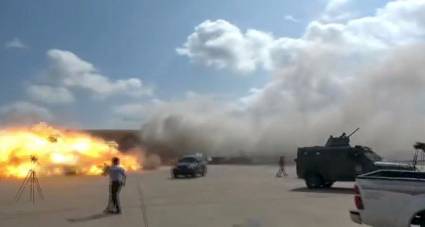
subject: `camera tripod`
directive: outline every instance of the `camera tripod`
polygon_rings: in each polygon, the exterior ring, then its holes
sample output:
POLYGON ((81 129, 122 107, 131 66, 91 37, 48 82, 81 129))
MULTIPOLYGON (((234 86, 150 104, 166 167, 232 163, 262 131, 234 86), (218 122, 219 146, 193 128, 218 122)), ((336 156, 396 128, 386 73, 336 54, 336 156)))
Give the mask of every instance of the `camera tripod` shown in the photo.
MULTIPOLYGON (((18 190, 16 195, 15 196, 15 201, 19 201, 24 191, 27 186, 29 187, 29 198, 32 203, 35 204, 36 198, 37 193, 41 199, 44 199, 43 193, 37 177, 36 172, 33 168, 31 168, 25 178, 18 190)), ((35 164, 37 160, 35 157, 31 157, 31 161, 35 164)))

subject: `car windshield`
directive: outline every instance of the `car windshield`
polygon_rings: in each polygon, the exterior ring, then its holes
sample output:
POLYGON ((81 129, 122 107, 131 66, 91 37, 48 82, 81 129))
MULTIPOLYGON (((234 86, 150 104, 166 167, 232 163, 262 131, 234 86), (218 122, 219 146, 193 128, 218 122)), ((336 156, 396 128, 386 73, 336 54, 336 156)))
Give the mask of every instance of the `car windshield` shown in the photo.
POLYGON ((192 157, 185 157, 181 159, 180 158, 179 163, 193 163, 197 162, 197 159, 192 157))

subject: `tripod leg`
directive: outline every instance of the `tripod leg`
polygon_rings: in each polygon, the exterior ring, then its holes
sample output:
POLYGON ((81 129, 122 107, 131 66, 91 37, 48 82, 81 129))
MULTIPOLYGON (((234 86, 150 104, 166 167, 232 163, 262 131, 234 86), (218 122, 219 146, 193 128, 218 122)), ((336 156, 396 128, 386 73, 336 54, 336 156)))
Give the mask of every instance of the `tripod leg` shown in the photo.
POLYGON ((33 204, 35 204, 35 190, 34 188, 35 184, 34 186, 35 182, 35 173, 33 170, 31 180, 31 195, 33 204))
POLYGON ((44 197, 41 186, 40 185, 37 177, 35 174, 35 179, 34 177, 36 185, 38 194, 39 194, 40 198, 44 200, 44 197))
POLYGON ((29 191, 29 200, 32 201, 33 200, 32 195, 32 191, 33 181, 32 183, 33 179, 33 175, 32 172, 30 176, 29 191))
POLYGON ((21 197, 24 190, 28 181, 30 178, 31 172, 28 172, 28 173, 24 180, 20 186, 18 190, 16 195, 15 196, 15 201, 18 201, 21 197))

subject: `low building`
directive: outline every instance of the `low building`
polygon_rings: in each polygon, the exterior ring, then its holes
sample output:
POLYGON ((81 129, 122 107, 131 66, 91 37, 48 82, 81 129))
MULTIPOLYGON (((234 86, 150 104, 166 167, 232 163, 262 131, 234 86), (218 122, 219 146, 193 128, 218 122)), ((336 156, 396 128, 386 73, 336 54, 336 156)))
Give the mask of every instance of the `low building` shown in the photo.
POLYGON ((102 138, 103 139, 107 141, 114 141, 118 144, 119 148, 119 150, 125 152, 132 149, 133 148, 141 147, 142 145, 142 141, 139 130, 125 130, 103 129, 99 129, 93 130, 89 129, 84 131, 96 137, 102 138))

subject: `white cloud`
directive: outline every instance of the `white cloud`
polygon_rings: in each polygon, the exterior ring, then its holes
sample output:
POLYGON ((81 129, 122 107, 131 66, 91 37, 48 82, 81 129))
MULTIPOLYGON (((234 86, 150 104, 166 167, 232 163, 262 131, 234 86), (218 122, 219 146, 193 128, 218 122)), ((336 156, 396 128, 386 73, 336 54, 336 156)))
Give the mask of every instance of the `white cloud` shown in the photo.
POLYGON ((351 1, 353 0, 329 0, 326 6, 326 7, 325 11, 329 11, 338 10, 345 6, 346 5, 351 1))
POLYGON ((300 21, 293 16, 291 15, 285 15, 284 19, 287 21, 294 22, 292 23, 297 23, 300 21))
POLYGON ((194 33, 191 34, 181 48, 177 48, 177 53, 187 57, 196 62, 200 62, 208 66, 212 66, 219 69, 229 68, 242 73, 254 71, 259 67, 268 67, 267 57, 264 52, 273 40, 272 35, 251 29, 244 32, 234 25, 224 20, 219 20, 213 21, 207 20, 196 27, 194 33))
POLYGON ((326 6, 323 14, 321 19, 328 22, 333 21, 340 21, 347 20, 353 17, 354 15, 354 11, 353 13, 350 9, 351 4, 355 1, 351 0, 329 0, 326 6))
MULTIPOLYGON (((206 21, 197 26, 194 31, 187 39, 181 48, 177 49, 178 54, 188 57, 191 61, 200 63, 220 69, 229 69, 242 73, 249 73, 258 69, 271 70, 282 69, 282 67, 290 65, 307 51, 318 50, 327 50, 336 54, 355 55, 364 56, 376 51, 382 51, 397 45, 404 45, 425 39, 425 20, 423 16, 425 9, 425 1, 419 0, 400 0, 388 3, 384 8, 378 10, 374 16, 358 18, 339 23, 335 22, 329 23, 322 21, 312 21, 307 27, 304 35, 300 38, 276 37, 269 33, 252 29, 243 32, 236 26, 224 20, 206 21)), ((340 0, 333 2, 329 8, 334 9, 348 2, 340 0)))
POLYGON ((141 121, 147 110, 144 104, 136 103, 130 103, 132 104, 127 104, 116 106, 113 109, 113 113, 117 116, 125 120, 136 121, 141 121))
POLYGON ((338 11, 346 7, 352 0, 329 0, 327 4, 325 9, 325 13, 334 12, 338 11))
POLYGON ((106 76, 101 74, 91 63, 86 61, 69 51, 55 49, 51 49, 47 53, 49 60, 50 66, 47 72, 47 76, 51 84, 54 84, 60 87, 71 89, 78 89, 87 91, 99 98, 104 98, 116 95, 123 95, 133 97, 140 97, 146 95, 151 95, 153 91, 149 86, 144 85, 141 79, 135 78, 112 80, 106 76))
POLYGON ((8 105, 2 106, 0 109, 0 117, 2 124, 32 124, 37 123, 43 121, 50 121, 54 119, 53 115, 51 114, 49 110, 41 106, 29 102, 21 101, 17 101, 19 102, 12 103, 8 105))
POLYGON ((51 104, 64 103, 70 103, 74 101, 74 97, 72 93, 66 88, 62 87, 54 87, 46 85, 37 85, 33 84, 35 85, 29 85, 27 88, 27 92, 30 97, 31 98, 38 101, 51 104))
POLYGON ((15 38, 11 40, 6 42, 4 46, 6 47, 4 48, 14 48, 23 49, 28 47, 18 38, 15 38))

